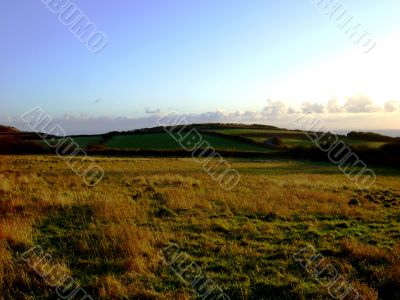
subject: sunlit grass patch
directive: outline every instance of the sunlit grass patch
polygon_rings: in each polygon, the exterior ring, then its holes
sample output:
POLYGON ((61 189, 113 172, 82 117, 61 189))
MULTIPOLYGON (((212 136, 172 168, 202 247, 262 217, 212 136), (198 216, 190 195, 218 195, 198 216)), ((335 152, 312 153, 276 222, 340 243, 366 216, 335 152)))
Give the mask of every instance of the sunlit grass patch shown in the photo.
POLYGON ((71 275, 96 298, 111 299, 193 299, 195 293, 162 261, 161 249, 174 242, 212 279, 233 299, 258 299, 264 295, 285 296, 290 299, 327 299, 328 293, 293 260, 293 255, 305 244, 313 244, 319 253, 340 263, 340 270, 367 299, 396 294, 400 283, 399 261, 396 255, 400 241, 400 223, 399 210, 400 181, 395 171, 381 170, 376 184, 371 190, 360 190, 333 166, 328 164, 291 161, 259 161, 248 159, 230 159, 230 163, 241 175, 240 184, 230 191, 225 191, 202 169, 201 165, 188 158, 115 158, 95 157, 96 162, 105 170, 105 178, 96 187, 88 187, 56 156, 1 156, 0 172, 0 293, 13 299, 22 291, 33 299, 51 298, 54 292, 17 260, 19 255, 33 245, 39 245, 68 268, 71 275), (350 199, 357 199, 357 205, 352 205, 350 199))

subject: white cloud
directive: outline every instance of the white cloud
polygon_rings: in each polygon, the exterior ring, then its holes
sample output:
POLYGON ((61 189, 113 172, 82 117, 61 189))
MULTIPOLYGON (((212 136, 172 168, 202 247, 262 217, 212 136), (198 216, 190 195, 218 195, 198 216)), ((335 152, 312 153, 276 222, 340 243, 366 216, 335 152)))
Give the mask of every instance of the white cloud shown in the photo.
MULTIPOLYGON (((369 128, 373 129, 385 128, 400 129, 400 103, 397 101, 387 101, 383 107, 376 106, 370 98, 358 95, 347 99, 344 103, 340 104, 337 99, 331 99, 324 105, 318 103, 308 102, 302 103, 298 109, 292 107, 288 107, 283 101, 278 101, 268 100, 265 107, 257 111, 240 111, 228 112, 221 110, 211 112, 184 114, 180 114, 186 119, 188 123, 239 123, 250 124, 257 123, 291 128, 293 125, 292 121, 300 114, 305 113, 317 113, 319 118, 329 121, 330 128, 369 128), (381 117, 385 114, 385 118, 381 117)), ((154 110, 146 109, 148 116, 138 117, 94 117, 84 113, 78 115, 66 114, 53 120, 55 124, 59 124, 66 130, 67 134, 93 134, 104 133, 112 131, 123 131, 149 127, 159 126, 158 121, 160 115, 163 114, 159 109, 154 110)), ((22 123, 18 117, 11 118, 6 116, 0 116, 0 124, 12 126, 29 131, 25 124, 22 123)))
POLYGON ((386 113, 387 112, 394 112, 400 109, 400 103, 399 101, 395 101, 391 100, 393 101, 388 101, 386 102, 384 108, 386 113))
POLYGON ((302 108, 301 108, 303 113, 324 113, 325 109, 324 105, 323 105, 319 103, 315 103, 305 102, 302 104, 302 108))
POLYGON ((262 112, 265 116, 278 116, 283 115, 287 113, 287 109, 285 103, 281 101, 277 101, 267 100, 267 104, 264 108, 262 112))
POLYGON ((146 114, 159 114, 161 112, 160 109, 157 109, 151 110, 148 106, 145 111, 146 114))
POLYGON ((334 99, 329 100, 327 106, 327 111, 330 113, 341 113, 345 112, 344 108, 340 106, 337 99, 336 98, 332 98, 334 99))
POLYGON ((377 112, 382 110, 382 108, 375 106, 372 100, 369 98, 365 96, 361 95, 356 95, 358 96, 349 97, 343 107, 344 111, 348 112, 349 113, 364 113, 364 112, 368 113, 377 112))

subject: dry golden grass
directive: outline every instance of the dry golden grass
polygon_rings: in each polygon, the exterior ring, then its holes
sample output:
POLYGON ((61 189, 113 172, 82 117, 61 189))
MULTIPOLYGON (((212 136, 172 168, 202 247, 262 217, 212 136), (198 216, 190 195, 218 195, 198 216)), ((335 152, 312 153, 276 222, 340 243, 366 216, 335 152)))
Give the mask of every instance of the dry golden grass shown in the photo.
POLYGON ((0 287, 1 289, 5 289, 5 285, 7 278, 9 275, 13 270, 13 263, 11 253, 5 248, 5 244, 2 242, 0 245, 0 287))
POLYGON ((328 294, 291 259, 303 243, 310 243, 327 255, 341 262, 343 272, 366 299, 376 299, 378 294, 393 293, 400 283, 399 259, 395 257, 400 245, 399 203, 391 198, 400 197, 400 181, 396 172, 379 176, 376 184, 371 191, 361 191, 333 166, 290 161, 258 162, 247 160, 232 160, 233 167, 242 175, 239 185, 230 191, 224 191, 194 160, 170 158, 96 158, 96 162, 105 170, 105 179, 95 187, 88 187, 59 158, 51 156, 0 156, 0 292, 7 300, 25 294, 21 299, 45 299, 54 295, 54 291, 17 259, 23 252, 34 245, 40 245, 70 272, 96 299, 194 299, 194 294, 163 262, 160 251, 171 242, 175 242, 219 284, 234 299, 259 299, 264 291, 300 299, 321 299, 328 294), (350 198, 357 198, 360 205, 349 205, 350 198))
MULTIPOLYGON (((399 259, 393 255, 393 252, 380 248, 376 246, 368 245, 363 244, 357 241, 346 239, 341 242, 342 250, 344 252, 350 257, 356 260, 377 261, 383 261, 393 263, 399 259)), ((397 249, 398 247, 396 246, 392 249, 397 249)))
POLYGON ((146 220, 146 212, 148 208, 148 203, 143 201, 137 203, 132 200, 130 195, 126 194, 119 194, 114 192, 111 190, 106 194, 100 195, 90 202, 90 205, 97 220, 106 220, 116 222, 120 222, 126 220, 130 220, 134 219, 138 222, 146 220), (109 195, 113 195, 111 199, 109 195))
POLYGON ((24 248, 33 246, 32 235, 32 225, 30 221, 20 217, 9 219, 4 219, 0 220, 0 225, 2 233, 2 237, 11 247, 20 248, 24 248))

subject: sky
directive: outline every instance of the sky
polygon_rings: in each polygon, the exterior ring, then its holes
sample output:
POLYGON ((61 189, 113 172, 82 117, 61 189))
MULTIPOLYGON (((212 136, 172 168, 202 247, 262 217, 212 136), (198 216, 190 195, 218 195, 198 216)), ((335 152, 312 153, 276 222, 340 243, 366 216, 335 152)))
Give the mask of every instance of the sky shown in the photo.
POLYGON ((400 129, 400 91, 398 84, 400 41, 400 2, 396 0, 368 1, 356 0, 340 1, 335 13, 328 0, 248 0, 117 0, 112 2, 103 0, 0 0, 0 123, 25 128, 19 116, 38 105, 64 127, 69 134, 106 132, 112 130, 125 130, 157 125, 158 116, 174 111, 194 122, 237 122, 270 124, 290 128, 294 126, 292 120, 300 114, 310 112, 326 122, 329 129, 400 129), (53 1, 67 5, 73 3, 107 38, 107 45, 97 53, 90 52, 86 44, 81 42, 49 7, 53 1), (353 17, 349 24, 358 25, 355 36, 339 26, 346 16, 353 17), (338 16, 345 11, 345 17, 338 21, 338 16), (359 41, 364 32, 365 40, 359 41))

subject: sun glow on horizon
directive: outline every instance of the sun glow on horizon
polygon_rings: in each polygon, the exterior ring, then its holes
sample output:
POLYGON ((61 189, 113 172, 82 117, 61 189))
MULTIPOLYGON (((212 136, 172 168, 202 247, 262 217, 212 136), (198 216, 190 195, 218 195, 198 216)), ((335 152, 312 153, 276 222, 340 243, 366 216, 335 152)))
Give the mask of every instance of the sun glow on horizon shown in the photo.
POLYGON ((325 62, 310 68, 308 70, 295 74, 283 81, 275 83, 269 86, 268 91, 272 98, 289 102, 293 104, 297 104, 306 101, 313 101, 321 103, 325 103, 331 99, 337 99, 339 103, 343 103, 347 98, 357 95, 363 95, 373 100, 376 105, 383 106, 385 102, 392 100, 400 100, 400 90, 398 87, 398 73, 400 69, 400 61, 398 58, 400 51, 400 33, 397 33, 384 40, 380 40, 374 50, 367 54, 363 54, 359 49, 355 48, 347 52, 332 58, 325 62))

